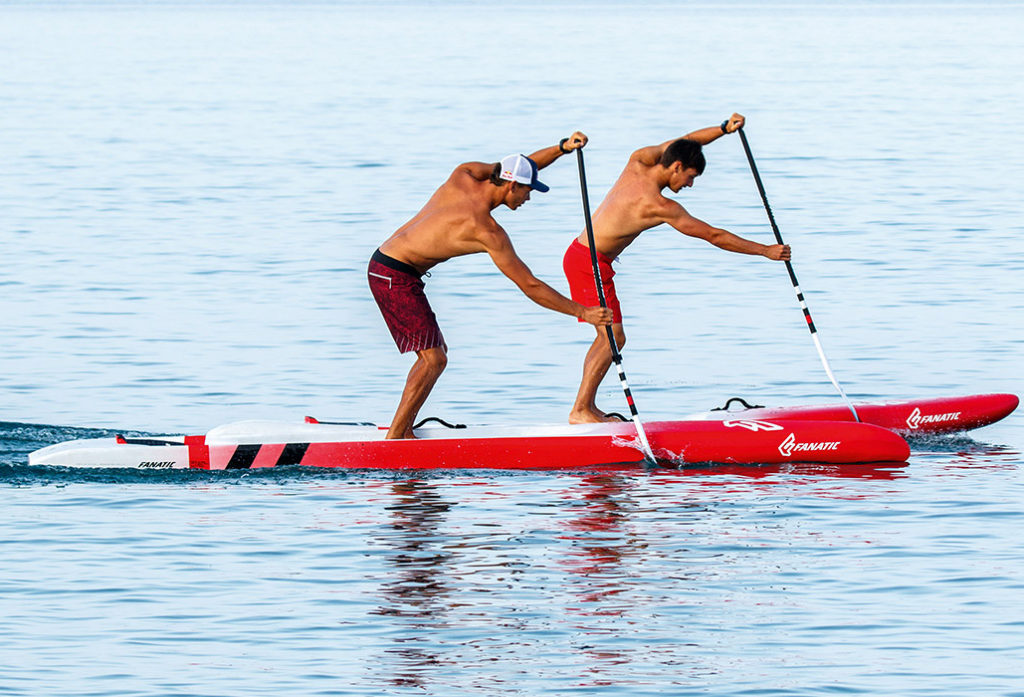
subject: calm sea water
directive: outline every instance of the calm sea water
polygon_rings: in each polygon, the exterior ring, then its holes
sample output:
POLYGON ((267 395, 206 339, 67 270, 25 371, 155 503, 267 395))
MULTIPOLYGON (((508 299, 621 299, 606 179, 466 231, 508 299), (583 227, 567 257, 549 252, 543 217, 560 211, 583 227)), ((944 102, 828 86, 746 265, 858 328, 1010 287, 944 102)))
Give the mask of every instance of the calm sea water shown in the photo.
MULTIPOLYGON (((1024 695, 1024 552, 1020 545, 1024 416, 967 435, 914 442, 911 462, 896 468, 723 468, 647 473, 374 472, 148 473, 28 469, 27 452, 52 442, 113 432, 196 433, 241 418, 347 417, 387 422, 410 363, 395 352, 364 283, 368 254, 419 207, 458 162, 532 151, 584 129, 591 199, 599 202, 631 151, 744 112, 751 146, 834 370, 854 399, 881 399, 1024 390, 1024 217, 1021 213, 1024 9, 1017 4, 848 3, 500 5, 474 3, 304 4, 82 4, 0 4, 0 308, 5 340, 0 362, 0 695, 479 695, 652 694, 818 696, 823 694, 1024 695)), ((783 268, 657 229, 624 253, 617 278, 627 320, 626 368, 644 418, 680 417, 740 395, 767 405, 834 401, 783 268)), ((483 258, 462 258, 436 268, 427 287, 451 348, 450 365, 423 412, 465 422, 563 421, 592 330, 531 304, 483 258)), ((532 270, 561 289, 560 254, 582 225, 576 170, 568 158, 543 172, 552 191, 499 218, 532 270)), ((680 199, 698 218, 765 242, 771 236, 738 139, 727 137, 708 147, 709 169, 680 199)), ((607 409, 624 407, 614 377, 599 394, 607 409)))

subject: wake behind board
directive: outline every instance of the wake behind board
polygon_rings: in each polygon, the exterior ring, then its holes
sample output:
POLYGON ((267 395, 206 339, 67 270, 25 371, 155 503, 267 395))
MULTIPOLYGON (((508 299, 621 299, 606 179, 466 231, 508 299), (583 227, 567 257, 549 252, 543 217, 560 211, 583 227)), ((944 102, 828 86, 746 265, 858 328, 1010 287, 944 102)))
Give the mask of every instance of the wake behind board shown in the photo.
MULTIPOLYGON (((861 422, 880 426, 904 435, 948 433, 979 428, 1001 420, 1013 412, 1019 404, 1018 396, 1011 394, 986 394, 978 395, 909 400, 878 403, 853 403, 861 422)), ((781 407, 751 406, 735 398, 728 401, 725 408, 688 416, 687 420, 733 420, 738 418, 775 421, 796 420, 854 421, 853 413, 844 403, 781 407), (729 408, 733 400, 742 402, 745 408, 729 408)))
MULTIPOLYGON (((29 464, 77 467, 113 467, 151 469, 244 469, 292 465, 350 468, 414 469, 574 469, 612 465, 643 466, 644 459, 632 423, 610 423, 573 425, 473 426, 456 430, 434 427, 416 429, 417 439, 385 441, 385 428, 367 425, 249 421, 216 427, 205 436, 175 436, 153 439, 100 438, 55 444, 29 454, 29 464)), ((803 462, 838 464, 905 462, 910 448, 898 434, 871 424, 818 421, 770 421, 741 418, 724 420, 651 422, 644 425, 652 448, 662 464, 707 463, 738 464, 779 464, 803 462)))

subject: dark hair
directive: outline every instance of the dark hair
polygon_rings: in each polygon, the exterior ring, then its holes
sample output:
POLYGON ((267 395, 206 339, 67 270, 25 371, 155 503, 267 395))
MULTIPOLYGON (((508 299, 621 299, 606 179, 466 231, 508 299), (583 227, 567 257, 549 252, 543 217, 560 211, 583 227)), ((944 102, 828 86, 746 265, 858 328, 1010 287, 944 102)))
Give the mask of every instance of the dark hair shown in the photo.
POLYGON ((490 183, 496 186, 501 186, 508 181, 500 178, 501 168, 501 163, 497 161, 494 165, 489 179, 490 183))
POLYGON ((659 163, 665 167, 669 167, 678 160, 686 168, 692 168, 696 170, 698 175, 703 173, 706 163, 701 144, 693 140, 682 138, 670 144, 665 150, 659 163))

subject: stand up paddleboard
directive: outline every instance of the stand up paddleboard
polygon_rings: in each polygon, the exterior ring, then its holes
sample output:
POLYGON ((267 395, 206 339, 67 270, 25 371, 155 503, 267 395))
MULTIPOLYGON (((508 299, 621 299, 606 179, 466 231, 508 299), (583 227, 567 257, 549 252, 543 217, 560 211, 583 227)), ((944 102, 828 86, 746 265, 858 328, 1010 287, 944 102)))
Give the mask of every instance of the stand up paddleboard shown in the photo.
MULTIPOLYGON (((29 464, 75 467, 109 467, 151 469, 242 469, 294 465, 349 468, 422 469, 490 468, 495 469, 573 469, 619 464, 642 466, 645 460, 632 423, 500 427, 478 426, 463 428, 426 427, 415 430, 418 439, 385 441, 385 426, 319 423, 312 419, 305 423, 250 421, 216 427, 204 436, 180 436, 137 439, 120 437, 71 441, 47 447, 29 454, 29 464)), ((861 423, 817 421, 777 421, 732 418, 720 420, 651 422, 645 425, 651 448, 660 463, 779 464, 805 462, 836 464, 906 462, 910 447, 899 435, 877 426, 861 423)))
MULTIPOLYGON (((150 438, 103 438, 57 443, 29 454, 30 465, 156 469, 242 469, 294 465, 326 467, 404 469, 413 468, 574 469, 616 464, 641 466, 645 459, 632 423, 518 426, 418 427, 416 440, 386 441, 386 428, 368 424, 320 423, 310 417, 306 423, 251 421, 219 426, 205 435, 150 438)), ((900 435, 945 433, 982 427, 1004 418, 1018 407, 1019 399, 1011 393, 858 404, 859 424, 846 404, 775 407, 752 406, 741 400, 730 400, 726 407, 675 421, 651 422, 645 426, 653 453, 661 464, 713 463, 730 464, 782 464, 800 462, 848 464, 906 461, 910 448, 900 435)))
MULTIPOLYGON (((854 403, 857 415, 861 422, 880 426, 904 435, 949 433, 979 428, 1003 419, 1015 410, 1020 402, 1014 394, 985 394, 874 403, 854 403)), ((854 421, 853 413, 846 404, 832 404, 780 407, 754 406, 739 398, 732 398, 722 408, 686 417, 687 420, 732 420, 738 418, 761 420, 803 420, 854 421)))

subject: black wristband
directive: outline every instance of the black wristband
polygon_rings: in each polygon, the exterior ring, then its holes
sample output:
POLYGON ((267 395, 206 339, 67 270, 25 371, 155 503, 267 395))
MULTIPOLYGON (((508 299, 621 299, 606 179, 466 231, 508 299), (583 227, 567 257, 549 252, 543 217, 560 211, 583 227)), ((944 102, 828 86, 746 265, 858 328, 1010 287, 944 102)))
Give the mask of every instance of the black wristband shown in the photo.
POLYGON ((728 119, 722 122, 720 127, 723 134, 727 133, 727 127, 729 122, 728 119))
POLYGON ((560 150, 563 154, 567 154, 571 151, 564 148, 564 143, 568 142, 569 138, 564 138, 559 141, 558 146, 560 150))

